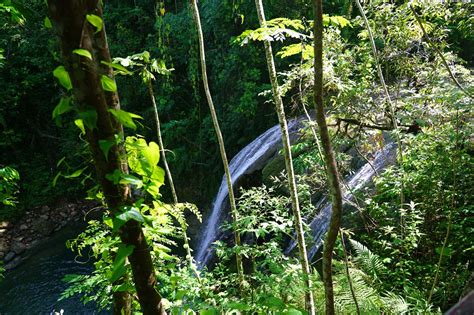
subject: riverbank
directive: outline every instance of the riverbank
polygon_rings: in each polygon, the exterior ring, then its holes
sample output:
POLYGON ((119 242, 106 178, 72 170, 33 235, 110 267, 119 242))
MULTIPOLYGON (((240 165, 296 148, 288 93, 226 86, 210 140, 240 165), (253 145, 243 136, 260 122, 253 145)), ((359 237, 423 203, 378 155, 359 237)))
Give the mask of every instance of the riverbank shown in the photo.
POLYGON ((47 205, 27 210, 22 217, 15 220, 7 221, 0 221, 0 261, 2 261, 6 270, 10 270, 15 268, 19 265, 27 258, 30 251, 43 240, 71 224, 85 220, 87 213, 96 206, 96 202, 80 201, 71 202, 64 199, 51 206, 47 205))

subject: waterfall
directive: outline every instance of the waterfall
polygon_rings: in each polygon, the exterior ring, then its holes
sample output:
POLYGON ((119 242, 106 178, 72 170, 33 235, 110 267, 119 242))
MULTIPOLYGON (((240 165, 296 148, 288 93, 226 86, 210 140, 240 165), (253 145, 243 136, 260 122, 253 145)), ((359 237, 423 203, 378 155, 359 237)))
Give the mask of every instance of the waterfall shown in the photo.
MULTIPOLYGON (((343 202, 346 204, 351 203, 354 198, 354 193, 360 190, 368 185, 373 177, 375 175, 389 165, 394 163, 396 154, 396 144, 390 143, 376 153, 374 159, 363 166, 352 176, 347 181, 343 188, 343 202)), ((332 212, 332 205, 330 201, 326 196, 319 200, 316 206, 317 209, 321 209, 313 219, 310 224, 311 234, 314 244, 308 252, 309 259, 312 259, 321 245, 323 236, 327 230, 332 212)), ((288 255, 296 246, 296 242, 292 241, 285 251, 288 255)))
MULTIPOLYGON (((233 186, 240 177, 246 174, 250 174, 262 168, 281 148, 281 137, 280 126, 276 125, 266 131, 245 147, 232 159, 229 165, 233 186)), ((220 188, 214 201, 211 213, 205 224, 202 236, 196 249, 195 259, 200 266, 206 265, 209 261, 213 254, 212 243, 219 239, 219 227, 226 216, 226 210, 228 207, 228 189, 226 179, 224 174, 221 183, 220 188)), ((294 137, 299 129, 302 118, 289 120, 288 125, 290 136, 294 137)))

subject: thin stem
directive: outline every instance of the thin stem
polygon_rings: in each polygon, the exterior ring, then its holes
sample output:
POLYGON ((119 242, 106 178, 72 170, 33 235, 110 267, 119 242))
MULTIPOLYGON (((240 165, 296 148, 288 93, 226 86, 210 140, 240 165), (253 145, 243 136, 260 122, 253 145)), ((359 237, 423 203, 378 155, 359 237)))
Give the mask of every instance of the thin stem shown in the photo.
POLYGON ((356 308, 356 314, 360 315, 360 310, 358 302, 356 297, 355 292, 349 270, 348 263, 348 258, 343 234, 341 230, 339 232, 343 251, 345 264, 346 274, 348 281, 352 297, 354 301, 356 308))
MULTIPOLYGON (((277 114, 280 126, 284 157, 287 174, 288 186, 290 192, 292 208, 295 221, 295 225, 298 243, 300 260, 306 288, 305 298, 306 308, 309 314, 315 314, 316 311, 314 301, 310 276, 311 272, 309 265, 306 246, 304 237, 303 222, 300 210, 297 187, 292 158, 289 135, 285 112, 283 103, 278 83, 276 71, 271 44, 268 40, 263 40, 264 45, 268 71, 272 87, 272 92, 275 105, 275 109, 277 114)), ((260 27, 266 28, 267 26, 262 0, 255 0, 260 27)))
MULTIPOLYGON (((230 171, 223 138, 220 128, 216 112, 210 91, 208 81, 206 66, 205 51, 203 35, 198 6, 196 0, 191 0, 191 6, 198 36, 200 60, 203 84, 212 119, 213 124, 217 138, 224 169, 228 190, 229 199, 231 210, 232 219, 235 225, 238 221, 238 215, 231 177, 230 171)), ((244 278, 242 260, 240 253, 236 252, 236 265, 240 289, 243 290, 244 284, 244 278)), ((235 245, 240 248, 241 245, 240 234, 234 229, 234 235, 235 245)))
POLYGON ((420 17, 416 12, 413 6, 414 5, 410 5, 410 8, 421 29, 423 33, 423 36, 435 52, 439 55, 441 59, 443 64, 447 70, 449 74, 450 77, 458 88, 468 96, 471 98, 474 98, 474 96, 472 95, 462 86, 454 75, 443 54, 433 43, 429 36, 428 35, 423 25, 422 21, 420 17))

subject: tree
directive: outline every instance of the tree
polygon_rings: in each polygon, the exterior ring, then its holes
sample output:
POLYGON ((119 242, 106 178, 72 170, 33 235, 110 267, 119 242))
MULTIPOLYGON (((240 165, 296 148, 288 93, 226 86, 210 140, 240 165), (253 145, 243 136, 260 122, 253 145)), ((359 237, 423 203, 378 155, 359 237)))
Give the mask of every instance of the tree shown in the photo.
MULTIPOLYGON (((311 271, 309 265, 307 254, 301 213, 299 204, 297 186, 293 164, 289 134, 284 107, 278 83, 276 71, 271 44, 268 40, 264 40, 264 45, 266 58, 272 89, 273 98, 275 103, 275 108, 279 121, 281 133, 285 163, 288 179, 288 186, 290 191, 293 214, 295 219, 299 253, 305 283, 307 292, 305 296, 306 308, 310 314, 315 314, 314 298, 311 289, 311 282, 310 277, 311 271)), ((262 0, 255 0, 260 27, 265 28, 267 25, 262 0)))
MULTIPOLYGON (((111 60, 102 15, 101 2, 91 0, 73 1, 49 0, 48 7, 50 15, 54 21, 60 41, 62 55, 64 62, 64 68, 58 67, 56 74, 63 86, 72 91, 84 126, 85 136, 91 151, 98 180, 101 186, 106 204, 112 216, 118 213, 127 205, 131 204, 130 189, 129 184, 114 184, 111 180, 107 179, 107 175, 119 171, 125 175, 129 172, 122 141, 111 146, 107 153, 101 150, 101 141, 113 141, 118 137, 123 137, 123 126, 110 112, 120 110, 120 105, 112 70, 109 65, 111 60)), ((161 297, 155 288, 156 280, 150 253, 145 236, 142 230, 140 223, 134 220, 129 220, 119 230, 120 239, 124 245, 132 248, 132 252, 128 257, 131 267, 138 298, 144 314, 165 314, 161 297)), ((114 292, 114 313, 119 314, 127 314, 131 313, 130 298, 128 292, 114 292)))
MULTIPOLYGON (((202 29, 200 20, 199 11, 196 0, 191 0, 191 6, 196 27, 198 34, 199 50, 203 84, 210 111, 215 132, 218 140, 221 157, 223 164, 228 188, 232 219, 235 224, 238 220, 238 215, 230 171, 222 134, 220 129, 218 120, 209 87, 207 75, 204 42, 202 29)), ((242 290, 244 281, 242 259, 241 255, 237 250, 236 255, 236 265, 240 287, 242 290)), ((235 245, 240 248, 241 245, 240 234, 234 230, 234 235, 235 245)))
POLYGON ((324 110, 323 97, 323 61, 322 57, 323 47, 323 15, 322 0, 313 0, 314 12, 314 28, 313 32, 314 36, 314 100, 316 111, 316 121, 318 125, 324 157, 326 165, 326 170, 332 202, 332 215, 328 231, 325 239, 323 253, 323 279, 326 296, 326 314, 335 314, 334 303, 334 297, 332 275, 332 258, 334 246, 337 238, 341 222, 342 212, 342 194, 338 170, 333 149, 331 143, 324 110))

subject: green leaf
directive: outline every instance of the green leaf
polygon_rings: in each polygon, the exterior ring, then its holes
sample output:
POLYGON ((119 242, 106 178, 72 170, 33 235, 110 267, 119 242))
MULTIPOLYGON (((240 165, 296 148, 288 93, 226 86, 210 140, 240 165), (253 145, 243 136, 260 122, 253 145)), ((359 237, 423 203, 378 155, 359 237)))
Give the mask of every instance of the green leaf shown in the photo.
POLYGON ((114 109, 109 109, 109 112, 115 116, 115 117, 123 126, 136 130, 137 126, 133 120, 133 118, 137 118, 142 119, 142 117, 132 113, 119 109, 118 110, 114 109))
POLYGON ((91 130, 96 128, 97 124, 97 114, 95 110, 88 110, 86 111, 80 112, 79 115, 80 119, 82 119, 84 126, 91 130))
POLYGON ((52 119, 55 120, 61 115, 68 112, 74 108, 70 106, 70 101, 71 101, 70 97, 62 97, 58 104, 54 109, 52 113, 52 119))
POLYGON ((44 24, 45 28, 50 29, 52 28, 52 24, 50 19, 48 18, 50 17, 45 17, 44 22, 44 24))
POLYGON ((251 308, 252 307, 244 303, 238 302, 232 302, 228 304, 228 307, 233 310, 250 310, 251 308))
POLYGON ((99 146, 104 155, 106 159, 107 161, 108 159, 108 154, 110 150, 116 143, 116 141, 114 140, 99 140, 99 146))
POLYGON ((289 309, 280 313, 282 315, 303 315, 303 312, 297 309, 291 308, 289 308, 289 309))
POLYGON ((132 219, 138 222, 144 223, 144 219, 142 215, 137 208, 130 206, 126 206, 123 208, 127 210, 126 211, 116 216, 116 218, 122 221, 127 222, 132 219))
POLYGON ((85 169, 86 171, 87 167, 84 167, 84 168, 77 170, 71 174, 69 175, 65 175, 64 177, 69 179, 72 178, 76 178, 80 176, 84 171, 85 169))
POLYGON ((138 178, 132 175, 128 174, 121 174, 121 178, 119 182, 121 184, 131 184, 137 187, 137 188, 141 188, 143 186, 143 182, 138 178))
POLYGON ((58 66, 53 72, 53 74, 58 80, 61 85, 68 90, 68 91, 72 89, 72 85, 69 74, 64 67, 65 66, 58 66))
POLYGON ((92 60, 92 56, 90 52, 88 50, 82 49, 77 49, 73 50, 73 52, 74 53, 81 56, 85 57, 91 60, 92 60))
POLYGON ((150 166, 154 167, 158 164, 160 157, 160 153, 159 146, 154 142, 149 142, 149 145, 143 148, 141 152, 148 162, 150 166))
POLYGON ((107 65, 108 66, 118 71, 115 73, 125 75, 129 75, 133 74, 133 73, 123 66, 119 64, 110 62, 102 61, 101 60, 101 64, 107 65))
POLYGON ((86 17, 87 21, 95 27, 96 27, 96 33, 101 31, 103 27, 103 21, 99 16, 92 14, 87 14, 86 17))
POLYGON ((131 245, 120 244, 112 267, 112 273, 109 279, 111 283, 113 283, 119 279, 125 272, 125 261, 128 256, 133 253, 134 247, 135 246, 131 245))
POLYGON ((102 89, 103 87, 104 91, 115 92, 117 91, 117 87, 115 81, 107 76, 103 75, 102 74, 101 79, 102 89))
POLYGON ((74 124, 80 129, 82 134, 84 135, 85 134, 85 130, 84 123, 82 119, 76 119, 75 121, 74 119, 74 124))
POLYGON ((57 181, 62 174, 61 173, 60 171, 54 178, 52 183, 52 187, 55 187, 57 182, 57 181))
POLYGON ((218 309, 212 308, 207 308, 209 309, 204 309, 199 311, 199 314, 202 315, 217 315, 219 314, 217 310, 218 309))

